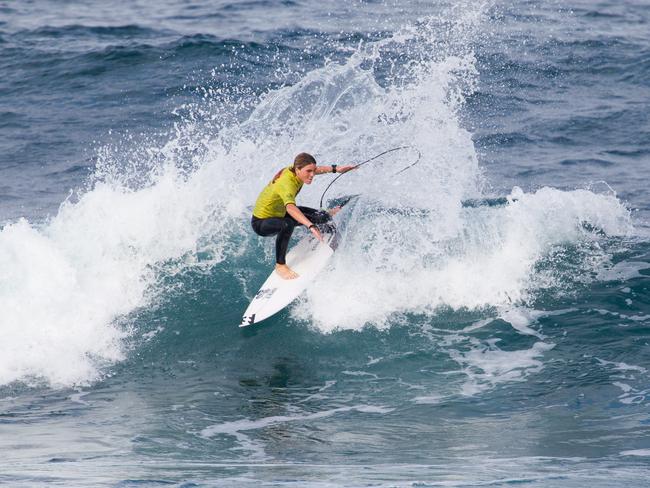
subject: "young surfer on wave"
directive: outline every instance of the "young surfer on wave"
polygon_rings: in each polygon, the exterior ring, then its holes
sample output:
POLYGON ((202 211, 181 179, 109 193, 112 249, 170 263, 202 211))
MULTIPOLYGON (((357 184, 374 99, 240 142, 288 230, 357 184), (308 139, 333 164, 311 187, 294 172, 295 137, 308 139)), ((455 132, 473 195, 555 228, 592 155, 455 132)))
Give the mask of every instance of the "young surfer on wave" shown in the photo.
POLYGON ((316 224, 323 224, 329 221, 339 208, 332 209, 328 212, 296 205, 295 199, 304 184, 311 184, 314 176, 326 173, 345 173, 357 167, 353 165, 345 166, 317 166, 315 158, 311 155, 306 153, 301 153, 296 156, 293 165, 279 171, 259 195, 254 208, 251 223, 253 230, 259 235, 264 237, 276 235, 276 261, 275 270, 284 279, 293 279, 299 276, 287 266, 285 259, 289 242, 295 226, 302 225, 308 228, 315 237, 322 242, 323 238, 316 224))

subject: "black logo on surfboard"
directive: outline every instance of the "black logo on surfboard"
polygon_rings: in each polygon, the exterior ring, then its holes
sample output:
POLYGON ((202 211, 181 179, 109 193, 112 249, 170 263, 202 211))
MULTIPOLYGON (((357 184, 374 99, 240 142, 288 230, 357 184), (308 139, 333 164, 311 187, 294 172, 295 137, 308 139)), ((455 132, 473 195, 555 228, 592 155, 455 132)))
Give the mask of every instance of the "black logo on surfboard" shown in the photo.
POLYGON ((255 299, 267 299, 271 297, 275 292, 278 289, 276 288, 272 289, 260 289, 256 295, 255 294, 255 299))

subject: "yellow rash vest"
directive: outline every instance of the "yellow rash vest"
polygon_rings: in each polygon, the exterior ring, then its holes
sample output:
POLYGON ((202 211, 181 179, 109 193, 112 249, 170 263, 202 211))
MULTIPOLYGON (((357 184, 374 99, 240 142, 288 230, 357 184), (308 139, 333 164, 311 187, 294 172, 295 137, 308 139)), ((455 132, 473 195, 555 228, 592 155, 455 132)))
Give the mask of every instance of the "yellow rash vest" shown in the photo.
POLYGON ((295 205, 295 198, 303 186, 303 182, 290 170, 291 166, 283 169, 280 175, 276 180, 269 183, 260 194, 256 202, 253 212, 253 216, 261 219, 275 217, 283 218, 286 214, 286 205, 291 203, 295 205))

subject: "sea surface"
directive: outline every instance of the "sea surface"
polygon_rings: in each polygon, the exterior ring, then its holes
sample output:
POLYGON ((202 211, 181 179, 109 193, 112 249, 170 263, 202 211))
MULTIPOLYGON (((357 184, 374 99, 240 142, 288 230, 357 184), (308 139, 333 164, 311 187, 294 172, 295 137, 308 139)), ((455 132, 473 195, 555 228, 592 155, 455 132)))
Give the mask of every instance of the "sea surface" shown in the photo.
MULTIPOLYGON (((439 487, 645 487, 650 477, 650 6, 647 0, 485 1, 310 0, 0 1, 0 485, 14 487, 439 487), (325 202, 357 195, 337 216, 342 241, 329 265, 293 305, 257 326, 239 329, 242 314, 273 266, 273 239, 257 237, 249 226, 251 208, 262 187, 300 151, 310 152, 323 164, 354 164, 403 145, 339 179, 325 192, 325 202)), ((322 175, 299 193, 299 204, 317 207, 333 175, 322 175)))

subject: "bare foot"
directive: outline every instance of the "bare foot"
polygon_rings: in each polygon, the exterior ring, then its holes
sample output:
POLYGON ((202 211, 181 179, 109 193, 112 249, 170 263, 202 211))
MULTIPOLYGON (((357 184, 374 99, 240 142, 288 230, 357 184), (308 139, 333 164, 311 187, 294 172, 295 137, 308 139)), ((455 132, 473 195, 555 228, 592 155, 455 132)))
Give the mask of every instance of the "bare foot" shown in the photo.
POLYGON ((341 210, 341 206, 337 206, 329 210, 328 212, 332 218, 334 216, 341 210))
POLYGON ((279 274, 281 278, 286 279, 294 279, 299 277, 299 275, 292 270, 285 264, 276 264, 275 267, 275 271, 279 274))

